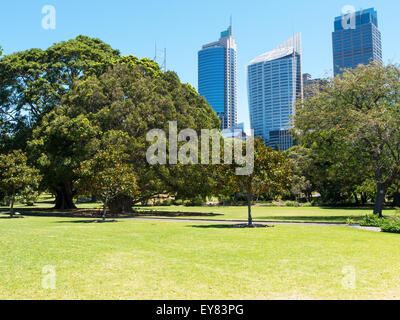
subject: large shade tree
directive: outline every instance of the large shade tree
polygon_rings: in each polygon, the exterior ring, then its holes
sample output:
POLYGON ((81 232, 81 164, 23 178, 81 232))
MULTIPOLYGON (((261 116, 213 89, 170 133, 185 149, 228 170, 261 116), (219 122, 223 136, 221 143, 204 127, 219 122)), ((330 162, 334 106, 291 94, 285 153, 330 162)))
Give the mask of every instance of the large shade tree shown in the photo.
MULTIPOLYGON (((93 74, 102 74, 111 65, 120 58, 119 51, 115 50, 101 40, 84 36, 79 36, 74 39, 58 43, 45 50, 37 49, 31 49, 0 57, 0 152, 6 153, 11 150, 17 148, 24 149, 28 140, 32 138, 32 131, 34 127, 40 125, 43 117, 61 103, 63 97, 72 87, 75 81, 93 74)), ((70 194, 72 194, 69 186, 64 184, 60 181, 55 189, 53 184, 47 185, 56 195, 56 209, 71 208, 70 194)))
POLYGON ((343 74, 331 80, 320 90, 299 105, 295 122, 303 144, 316 150, 322 150, 333 159, 337 167, 346 172, 363 177, 368 178, 373 175, 376 187, 376 197, 374 213, 381 216, 387 189, 400 178, 400 69, 394 65, 371 64, 367 66, 362 65, 353 70, 347 70, 343 74))
POLYGON ((43 154, 44 160, 42 170, 46 172, 45 177, 55 187, 61 182, 69 187, 68 198, 68 207, 71 203, 75 191, 70 188, 75 178, 74 173, 80 162, 91 157, 96 151, 96 145, 107 132, 120 131, 126 134, 125 141, 126 151, 130 156, 129 162, 133 165, 137 174, 137 182, 142 193, 134 198, 121 197, 109 203, 112 210, 121 212, 130 210, 134 202, 157 194, 191 190, 191 194, 205 188, 198 179, 189 177, 198 177, 196 165, 151 166, 146 159, 146 151, 150 144, 146 139, 147 133, 153 129, 162 129, 168 134, 170 121, 176 121, 178 130, 190 128, 199 133, 203 129, 219 128, 219 118, 207 103, 190 85, 181 83, 174 72, 161 72, 157 64, 146 59, 139 60, 131 56, 123 57, 103 74, 86 77, 77 82, 64 98, 61 105, 44 117, 42 123, 35 130, 30 145, 38 155, 43 154), (198 188, 184 188, 188 181, 198 188), (177 176, 186 178, 177 180, 172 178, 177 176), (76 130, 84 133, 75 134, 76 130))

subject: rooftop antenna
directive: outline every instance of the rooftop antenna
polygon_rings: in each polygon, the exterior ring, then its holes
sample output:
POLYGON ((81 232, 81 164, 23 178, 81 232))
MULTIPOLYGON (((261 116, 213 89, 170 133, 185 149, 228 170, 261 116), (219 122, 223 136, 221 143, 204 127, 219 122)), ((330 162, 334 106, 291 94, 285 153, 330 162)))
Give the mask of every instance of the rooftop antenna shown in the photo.
POLYGON ((157 47, 157 43, 155 41, 155 53, 154 58, 153 60, 159 64, 161 70, 165 72, 167 71, 167 53, 166 48, 162 49, 158 49, 157 47))

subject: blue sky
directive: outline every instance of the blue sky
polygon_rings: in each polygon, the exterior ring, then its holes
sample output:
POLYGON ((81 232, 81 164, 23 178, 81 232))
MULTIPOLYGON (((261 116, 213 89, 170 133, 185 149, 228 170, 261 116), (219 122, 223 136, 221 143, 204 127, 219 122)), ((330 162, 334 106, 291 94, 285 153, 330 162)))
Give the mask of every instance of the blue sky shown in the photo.
POLYGON ((197 52, 203 44, 217 40, 221 31, 228 27, 230 14, 233 16, 234 35, 238 45, 238 119, 249 127, 246 78, 245 65, 256 56, 272 49, 296 32, 303 32, 303 72, 309 73, 314 77, 330 76, 332 72, 332 54, 331 35, 334 17, 339 15, 343 6, 352 5, 357 9, 366 9, 374 6, 378 11, 379 27, 382 33, 384 62, 400 62, 400 0, 344 0, 288 0, 282 1, 260 0, 235 1, 219 0, 151 0, 147 1, 123 0, 2 0, 0 6, 0 43, 6 54, 34 47, 45 49, 53 43, 73 38, 80 34, 100 38, 125 54, 131 54, 141 57, 154 57, 154 45, 156 40, 159 48, 167 47, 167 68, 177 72, 183 82, 188 82, 197 88, 197 52), (55 30, 44 30, 41 25, 42 15, 41 10, 44 5, 52 5, 56 8, 57 22, 55 30))

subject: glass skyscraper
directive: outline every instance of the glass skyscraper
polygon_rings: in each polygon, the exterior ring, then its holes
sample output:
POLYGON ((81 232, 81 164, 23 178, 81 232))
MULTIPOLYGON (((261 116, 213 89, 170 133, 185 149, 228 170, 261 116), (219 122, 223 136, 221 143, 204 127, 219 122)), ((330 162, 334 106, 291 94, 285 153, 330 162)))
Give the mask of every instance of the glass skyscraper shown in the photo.
POLYGON ((292 116, 295 112, 295 104, 297 99, 301 99, 303 94, 302 75, 302 67, 301 62, 302 58, 301 37, 300 33, 286 41, 273 50, 262 55, 256 58, 249 63, 247 68, 248 78, 248 95, 251 127, 254 131, 256 137, 261 136, 266 145, 282 151, 286 150, 293 146, 293 141, 289 131, 293 126, 292 116))
POLYGON ((378 28, 378 22, 377 11, 372 8, 356 12, 353 16, 349 15, 336 17, 334 23, 334 32, 332 33, 333 51, 334 75, 341 74, 344 69, 349 68, 353 69, 362 64, 368 65, 371 62, 378 62, 382 61, 381 33, 378 28))
POLYGON ((237 78, 236 55, 236 43, 232 34, 232 27, 230 26, 227 30, 222 32, 219 41, 204 45, 198 53, 198 86, 199 94, 204 97, 218 115, 221 120, 221 129, 233 127, 237 124, 237 78))

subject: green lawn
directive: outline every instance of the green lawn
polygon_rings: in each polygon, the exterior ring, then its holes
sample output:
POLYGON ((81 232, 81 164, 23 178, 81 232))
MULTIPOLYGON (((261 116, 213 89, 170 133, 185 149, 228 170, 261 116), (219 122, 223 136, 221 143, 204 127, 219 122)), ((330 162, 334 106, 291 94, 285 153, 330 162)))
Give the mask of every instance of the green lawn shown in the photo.
MULTIPOLYGON (((292 207, 252 206, 252 212, 254 220, 281 221, 312 222, 337 222, 344 223, 350 217, 354 220, 360 220, 367 214, 372 214, 372 208, 368 207, 362 208, 311 207, 292 207)), ((139 211, 146 212, 150 211, 154 213, 152 216, 157 216, 157 211, 171 212, 171 215, 180 218, 214 219, 239 220, 247 219, 247 206, 226 206, 204 207, 166 206, 140 207, 134 207, 139 211), (193 215, 192 213, 199 213, 193 215)), ((32 213, 39 212, 43 209, 47 210, 54 207, 54 199, 49 195, 43 194, 33 208, 22 204, 16 204, 16 210, 24 213, 24 210, 28 210, 32 213)), ((78 203, 77 207, 81 209, 94 209, 103 207, 101 203, 78 203)), ((383 211, 386 216, 400 215, 400 211, 388 208, 383 211)), ((5 207, 0 207, 0 212, 5 212, 9 209, 5 207)), ((55 214, 62 214, 62 212, 55 212, 55 214)))
MULTIPOLYGON (((346 222, 347 218, 350 217, 355 220, 360 220, 367 214, 372 214, 372 208, 341 208, 319 207, 279 207, 255 206, 251 209, 254 220, 280 221, 317 222, 346 222)), ((154 207, 137 207, 141 211, 159 211, 178 212, 183 213, 179 218, 188 218, 184 213, 190 212, 205 213, 214 213, 215 215, 206 216, 198 215, 190 216, 193 218, 220 219, 228 219, 232 220, 239 219, 247 219, 247 207, 241 206, 219 207, 195 207, 173 206, 156 206, 154 207)), ((388 209, 384 211, 384 215, 391 216, 400 213, 393 209, 388 209)))
POLYGON ((35 217, 27 217, 23 219, 0 219, 0 299, 325 299, 400 299, 400 235, 370 232, 337 226, 330 227, 281 225, 265 229, 235 229, 213 224, 180 222, 124 220, 114 223, 101 224, 83 223, 84 219, 35 217), (42 269, 46 265, 55 266, 57 281, 55 290, 46 290, 41 287, 42 269), (347 266, 355 269, 356 289, 342 286, 342 269, 347 266))
MULTIPOLYGON (((345 208, 323 207, 282 207, 260 206, 252 206, 252 212, 254 220, 281 221, 312 222, 337 222, 344 223, 350 217, 355 221, 360 220, 367 214, 373 213, 371 208, 345 208)), ((236 206, 196 207, 174 206, 164 206, 142 207, 134 207, 139 211, 145 212, 152 211, 151 216, 158 216, 156 211, 170 212, 172 216, 179 218, 215 219, 230 220, 247 220, 247 206, 236 206), (192 213, 199 213, 193 215, 192 213)), ((47 195, 42 195, 35 206, 29 207, 23 204, 16 204, 16 210, 24 213, 24 210, 28 210, 32 213, 39 212, 43 209, 47 210, 54 207, 54 199, 47 195)), ((78 203, 77 207, 81 209, 92 209, 101 208, 101 203, 78 203)), ((389 216, 400 215, 400 211, 388 208, 384 210, 384 215, 389 216)), ((0 212, 5 212, 9 209, 5 207, 0 207, 0 212)), ((63 212, 55 212, 55 214, 62 214, 63 212)))

